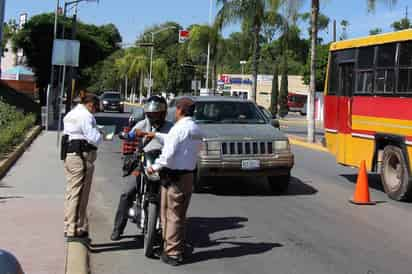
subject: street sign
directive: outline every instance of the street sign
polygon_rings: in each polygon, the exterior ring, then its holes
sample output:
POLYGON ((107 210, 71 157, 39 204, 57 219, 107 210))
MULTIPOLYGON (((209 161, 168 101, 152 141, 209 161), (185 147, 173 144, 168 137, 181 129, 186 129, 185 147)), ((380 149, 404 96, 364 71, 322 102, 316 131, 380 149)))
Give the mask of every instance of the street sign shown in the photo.
POLYGON ((78 67, 79 65, 80 41, 76 40, 55 39, 53 45, 52 64, 58 66, 67 66, 78 67))
POLYGON ((144 87, 149 88, 150 86, 153 86, 153 80, 152 78, 150 82, 150 79, 146 78, 144 80, 144 87), (150 84, 151 82, 151 85, 150 84))
POLYGON ((25 24, 27 23, 28 15, 27 13, 21 13, 19 17, 19 29, 22 29, 25 24))
POLYGON ((188 30, 180 30, 179 33, 179 43, 183 43, 189 39, 190 33, 188 30))

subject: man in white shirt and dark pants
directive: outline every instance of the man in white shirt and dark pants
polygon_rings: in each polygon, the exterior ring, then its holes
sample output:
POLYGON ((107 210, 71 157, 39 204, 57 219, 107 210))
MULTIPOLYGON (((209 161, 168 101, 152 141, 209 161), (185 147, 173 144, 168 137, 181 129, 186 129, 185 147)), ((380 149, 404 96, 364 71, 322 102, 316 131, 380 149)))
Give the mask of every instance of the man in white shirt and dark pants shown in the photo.
POLYGON ((194 101, 188 98, 182 98, 176 102, 176 123, 168 134, 154 133, 145 133, 150 137, 159 138, 164 144, 161 155, 147 171, 150 173, 161 171, 170 179, 170 185, 167 187, 162 187, 161 198, 161 219, 163 230, 164 249, 161 258, 165 263, 175 266, 183 263, 183 255, 185 244, 185 237, 186 215, 193 189, 194 172, 202 140, 202 134, 200 129, 194 121, 192 117, 194 113, 195 105, 194 101))
POLYGON ((94 162, 96 158, 97 147, 102 140, 102 136, 96 126, 96 121, 93 115, 99 109, 99 99, 94 94, 89 94, 82 98, 81 104, 79 104, 66 115, 64 119, 64 136, 66 143, 61 145, 66 150, 63 156, 65 172, 67 180, 65 199, 65 212, 64 216, 65 232, 66 237, 70 240, 74 238, 88 238, 88 227, 87 208, 89 196, 94 170, 94 162))

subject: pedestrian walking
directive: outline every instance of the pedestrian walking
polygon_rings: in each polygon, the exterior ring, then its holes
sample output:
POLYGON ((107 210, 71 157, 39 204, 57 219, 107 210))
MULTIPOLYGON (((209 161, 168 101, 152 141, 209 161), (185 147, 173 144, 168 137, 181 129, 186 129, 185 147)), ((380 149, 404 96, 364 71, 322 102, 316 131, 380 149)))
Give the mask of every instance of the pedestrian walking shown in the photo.
POLYGON ((96 121, 93 114, 97 112, 99 107, 99 101, 98 97, 92 94, 86 94, 78 105, 65 116, 64 120, 64 130, 62 140, 62 158, 64 161, 64 168, 67 181, 65 197, 64 214, 64 228, 66 237, 70 240, 74 238, 88 238, 88 227, 87 208, 89 196, 94 170, 94 163, 96 159, 97 147, 102 140, 102 135, 98 130, 96 126, 96 121))
POLYGON ((181 98, 176 103, 176 123, 168 134, 156 133, 146 133, 150 138, 159 138, 164 144, 161 155, 148 170, 149 174, 156 172, 160 172, 166 176, 170 183, 168 186, 162 186, 161 193, 161 219, 164 244, 161 258, 163 262, 175 266, 183 263, 183 256, 185 245, 185 237, 186 215, 193 189, 194 172, 201 144, 202 134, 200 129, 194 121, 192 117, 195 109, 195 105, 194 101, 188 98, 181 98))

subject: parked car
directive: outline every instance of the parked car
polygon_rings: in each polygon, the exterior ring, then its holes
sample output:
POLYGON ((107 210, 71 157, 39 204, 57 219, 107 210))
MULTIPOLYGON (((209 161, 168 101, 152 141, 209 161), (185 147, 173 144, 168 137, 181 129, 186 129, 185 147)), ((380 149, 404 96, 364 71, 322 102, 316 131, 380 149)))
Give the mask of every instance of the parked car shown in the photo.
POLYGON ((103 93, 100 98, 100 109, 102 112, 109 111, 116 111, 122 113, 124 112, 124 103, 121 94, 118 92, 109 91, 103 93))
MULTIPOLYGON (((246 176, 251 177, 262 176, 267 177, 271 188, 275 192, 287 191, 292 169, 294 165, 294 156, 291 151, 288 139, 279 129, 275 128, 271 118, 266 117, 256 104, 247 100, 230 97, 213 97, 203 96, 201 97, 189 97, 196 102, 195 114, 194 118, 205 134, 201 151, 198 161, 195 185, 195 190, 200 190, 202 186, 212 181, 207 179, 216 176, 246 176)), ((169 107, 168 119, 174 120, 175 107, 172 103, 169 107)))
POLYGON ((302 108, 306 102, 307 100, 307 96, 305 95, 290 93, 289 94, 287 98, 288 98, 288 108, 290 112, 301 112, 302 108))

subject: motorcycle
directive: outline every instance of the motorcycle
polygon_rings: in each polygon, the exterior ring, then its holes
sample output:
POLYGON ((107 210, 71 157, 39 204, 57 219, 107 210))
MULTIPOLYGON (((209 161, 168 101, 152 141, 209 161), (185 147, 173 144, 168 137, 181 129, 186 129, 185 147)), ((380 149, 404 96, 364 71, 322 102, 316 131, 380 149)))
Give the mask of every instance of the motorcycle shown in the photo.
POLYGON ((149 174, 148 175, 147 170, 161 154, 161 145, 155 145, 147 146, 150 142, 137 147, 133 157, 133 162, 135 163, 130 165, 133 170, 132 174, 136 177, 136 186, 138 190, 133 206, 129 210, 129 219, 137 225, 138 230, 140 230, 144 238, 144 255, 149 258, 153 257, 157 247, 160 248, 162 239, 161 234, 160 211, 160 201, 161 179, 159 173, 149 174))

